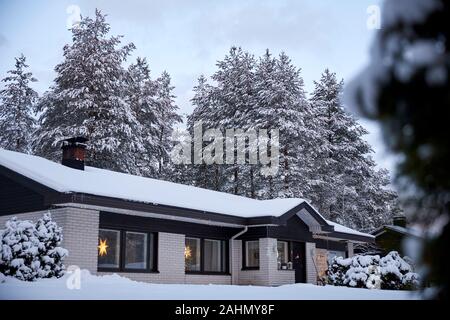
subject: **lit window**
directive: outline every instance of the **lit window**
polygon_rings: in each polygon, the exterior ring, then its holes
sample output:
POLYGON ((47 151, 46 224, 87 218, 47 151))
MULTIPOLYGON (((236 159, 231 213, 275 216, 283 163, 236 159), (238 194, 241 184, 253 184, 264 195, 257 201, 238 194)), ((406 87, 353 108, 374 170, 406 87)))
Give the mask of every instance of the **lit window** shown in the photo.
POLYGON ((200 239, 194 238, 186 238, 185 241, 185 270, 188 271, 201 271, 201 260, 200 256, 201 250, 200 239))
POLYGON ((98 254, 98 267, 105 268, 119 268, 120 256, 120 231, 103 229, 99 229, 98 254))
POLYGON ((259 267, 259 241, 257 240, 255 241, 246 241, 245 244, 245 267, 250 268, 255 268, 259 267))

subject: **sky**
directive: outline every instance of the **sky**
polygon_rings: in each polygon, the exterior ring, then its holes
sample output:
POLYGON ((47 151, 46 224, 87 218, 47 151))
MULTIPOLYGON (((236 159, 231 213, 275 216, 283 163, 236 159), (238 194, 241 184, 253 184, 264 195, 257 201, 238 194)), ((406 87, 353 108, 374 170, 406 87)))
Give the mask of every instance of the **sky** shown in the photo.
MULTIPOLYGON (((371 5, 380 5, 381 0, 239 0, 83 0, 0 0, 0 79, 13 67, 15 57, 22 53, 26 56, 32 72, 39 81, 33 85, 39 93, 43 93, 51 85, 55 75, 54 66, 62 60, 62 47, 71 41, 71 34, 67 27, 79 11, 84 16, 93 16, 96 7, 108 15, 107 21, 111 24, 111 35, 124 35, 123 43, 133 42, 137 48, 128 61, 133 62, 137 56, 147 57, 154 79, 165 69, 171 76, 181 113, 188 114, 193 110, 190 102, 193 87, 201 74, 212 75, 216 69, 216 62, 224 57, 231 46, 239 46, 257 56, 262 55, 267 48, 277 56, 282 50, 289 55, 296 66, 301 68, 306 90, 310 93, 314 88, 314 80, 318 80, 324 69, 329 68, 348 83, 368 62, 370 45, 375 32, 367 27, 367 20, 371 17, 367 10, 371 5)), ((378 127, 373 122, 361 121, 370 132, 366 137, 375 150, 375 159, 380 166, 393 170, 393 160, 385 151, 378 127)))

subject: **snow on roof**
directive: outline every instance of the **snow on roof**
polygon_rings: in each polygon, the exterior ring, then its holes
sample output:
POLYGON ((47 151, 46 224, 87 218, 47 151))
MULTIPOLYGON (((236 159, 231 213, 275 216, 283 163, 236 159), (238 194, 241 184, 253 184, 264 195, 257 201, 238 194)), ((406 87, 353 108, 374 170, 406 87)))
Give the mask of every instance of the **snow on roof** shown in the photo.
MULTIPOLYGON (((280 216, 300 204, 308 201, 298 198, 259 200, 170 182, 127 174, 86 166, 84 171, 71 168, 41 157, 0 149, 0 165, 5 167, 50 188, 63 193, 82 193, 140 202, 172 206, 236 216, 247 218, 262 216, 280 216)), ((372 237, 372 235, 359 232, 326 219, 328 224, 334 226, 335 231, 349 234, 372 237)))
POLYGON ((243 217, 270 216, 280 216, 306 200, 297 198, 286 199, 258 200, 210 190, 117 172, 87 166, 84 171, 70 168, 41 157, 0 149, 0 165, 5 167, 59 192, 68 193, 83 193, 147 203, 152 203, 180 207, 243 217))
POLYGON ((393 225, 385 225, 371 232, 373 235, 377 236, 382 233, 383 233, 385 229, 389 229, 408 236, 412 236, 419 237, 419 238, 424 237, 424 233, 422 231, 415 228, 407 228, 399 226, 393 225))
POLYGON ((372 238, 376 238, 373 235, 365 233, 360 232, 347 227, 329 220, 326 220, 328 224, 332 225, 333 226, 335 231, 338 232, 349 234, 351 234, 361 236, 372 238))

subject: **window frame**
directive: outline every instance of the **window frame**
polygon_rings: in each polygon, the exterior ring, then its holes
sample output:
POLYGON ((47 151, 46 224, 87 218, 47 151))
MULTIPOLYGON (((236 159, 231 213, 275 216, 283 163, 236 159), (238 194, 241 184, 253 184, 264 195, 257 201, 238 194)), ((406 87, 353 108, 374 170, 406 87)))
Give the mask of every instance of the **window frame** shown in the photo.
POLYGON ((260 239, 249 239, 247 240, 243 240, 242 247, 242 270, 259 270, 260 268, 260 257, 261 259, 260 255, 258 261, 258 266, 248 266, 247 263, 247 243, 250 242, 258 242, 258 250, 260 250, 260 239))
POLYGON ((115 272, 138 273, 159 273, 158 268, 158 246, 159 240, 157 232, 149 232, 137 229, 128 228, 126 229, 114 228, 105 226, 98 229, 100 230, 108 230, 115 231, 119 232, 119 267, 117 268, 99 267, 97 261, 97 272, 115 272), (126 233, 128 232, 141 233, 146 234, 147 241, 146 264, 146 268, 141 269, 131 268, 125 268, 126 250, 126 233), (153 245, 152 242, 152 237, 153 239, 153 245))
MULTIPOLYGON (((292 264, 292 241, 285 240, 279 239, 277 239, 277 255, 278 253, 278 243, 281 242, 288 244, 287 245, 287 265, 290 261, 292 264)), ((293 270, 288 268, 286 269, 278 268, 278 255, 277 257, 277 270, 282 271, 289 270, 293 270)))
POLYGON ((100 232, 101 230, 108 231, 112 231, 116 233, 118 233, 118 246, 119 244, 117 255, 118 253, 118 267, 108 267, 102 266, 104 267, 99 267, 98 261, 99 262, 98 256, 99 258, 99 250, 97 246, 97 269, 98 271, 105 270, 118 271, 120 268, 121 264, 122 246, 121 241, 122 243, 122 235, 120 230, 111 228, 99 228, 98 241, 99 244, 100 236, 100 232))
POLYGON ((184 255, 184 259, 185 273, 201 273, 203 268, 202 269, 203 264, 202 243, 202 239, 197 237, 193 237, 187 236, 185 238, 184 244, 184 248, 186 248, 186 240, 189 239, 195 239, 197 243, 198 240, 199 248, 199 262, 200 270, 186 270, 186 258, 184 255))
MULTIPOLYGON (((200 240, 200 271, 190 271, 185 269, 185 274, 212 275, 230 275, 230 268, 229 243, 228 239, 208 237, 201 237, 195 236, 185 235, 185 238, 198 239, 200 240), (205 271, 205 246, 204 244, 205 240, 210 240, 219 241, 224 244, 225 256, 224 254, 226 260, 224 264, 226 269, 223 271, 205 271)), ((186 245, 186 240, 185 243, 186 245)))

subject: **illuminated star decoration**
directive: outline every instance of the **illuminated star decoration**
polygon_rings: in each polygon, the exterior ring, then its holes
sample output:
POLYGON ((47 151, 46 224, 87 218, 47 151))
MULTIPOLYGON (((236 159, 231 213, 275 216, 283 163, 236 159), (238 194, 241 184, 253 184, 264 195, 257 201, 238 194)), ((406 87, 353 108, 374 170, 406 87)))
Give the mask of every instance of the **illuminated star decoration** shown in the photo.
POLYGON ((106 238, 105 240, 101 240, 100 238, 100 244, 98 245, 99 253, 100 256, 103 256, 107 254, 107 248, 109 247, 106 243, 106 238))
POLYGON ((191 250, 189 246, 185 247, 185 249, 184 254, 186 259, 190 258, 191 256, 191 250))

